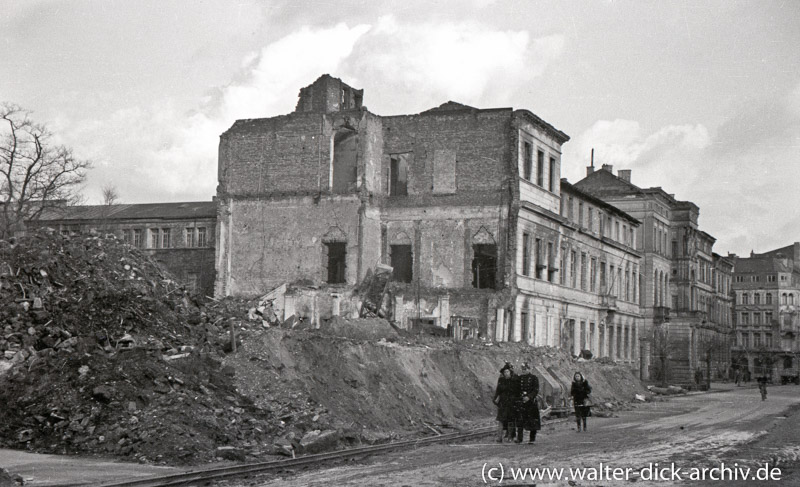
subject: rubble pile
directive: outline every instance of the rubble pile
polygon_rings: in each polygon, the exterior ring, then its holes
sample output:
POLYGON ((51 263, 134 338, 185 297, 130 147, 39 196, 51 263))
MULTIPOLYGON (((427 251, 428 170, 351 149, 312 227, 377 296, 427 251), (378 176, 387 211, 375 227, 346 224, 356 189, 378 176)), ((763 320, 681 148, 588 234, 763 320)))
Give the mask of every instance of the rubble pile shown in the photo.
POLYGON ((201 462, 219 457, 241 459, 247 454, 259 455, 271 444, 273 416, 239 394, 233 383, 234 370, 221 364, 222 349, 230 339, 226 306, 240 307, 236 302, 199 307, 178 283, 145 254, 109 236, 66 237, 44 231, 14 242, 0 241, 0 365, 0 445, 46 452, 113 454, 143 461, 160 461, 176 464, 201 462))

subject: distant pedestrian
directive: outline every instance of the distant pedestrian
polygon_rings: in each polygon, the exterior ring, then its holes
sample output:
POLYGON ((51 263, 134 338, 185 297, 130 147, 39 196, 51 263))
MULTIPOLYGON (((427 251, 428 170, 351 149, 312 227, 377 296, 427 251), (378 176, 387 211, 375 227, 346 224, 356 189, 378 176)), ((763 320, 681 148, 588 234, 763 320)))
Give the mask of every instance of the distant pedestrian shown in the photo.
POLYGON ((514 412, 515 392, 516 386, 513 371, 513 366, 507 362, 501 369, 493 400, 498 409, 496 419, 499 424, 499 428, 497 442, 502 443, 504 436, 512 438, 515 432, 514 423, 514 412))
POLYGON ((735 383, 737 387, 739 387, 741 382, 742 374, 740 370, 738 369, 737 368, 735 375, 735 383))
POLYGON ((529 439, 529 443, 534 443, 536 438, 537 431, 541 429, 541 418, 537 400, 537 396, 539 392, 539 382, 538 377, 531 372, 530 365, 525 361, 521 367, 521 372, 516 378, 517 387, 515 392, 517 393, 515 413, 516 427, 516 443, 522 443, 525 429, 530 430, 529 439))
POLYGON ((577 432, 581 431, 581 426, 585 432, 587 429, 586 419, 590 413, 590 406, 586 404, 592 391, 591 387, 587 381, 580 372, 575 372, 571 387, 570 394, 572 396, 577 425, 577 432))
POLYGON ((763 376, 758 378, 758 385, 760 393, 761 393, 762 401, 766 400, 767 396, 767 382, 768 380, 766 376, 763 376))

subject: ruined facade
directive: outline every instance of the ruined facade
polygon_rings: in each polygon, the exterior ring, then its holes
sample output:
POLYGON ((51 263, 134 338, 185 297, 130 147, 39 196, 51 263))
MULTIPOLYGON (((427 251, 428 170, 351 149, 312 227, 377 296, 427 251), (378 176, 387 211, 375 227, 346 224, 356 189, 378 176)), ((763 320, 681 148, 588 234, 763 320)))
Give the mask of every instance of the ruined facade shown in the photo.
POLYGON ((659 379, 665 376, 671 381, 690 382, 710 374, 714 376, 725 375, 730 361, 729 351, 732 340, 732 310, 731 287, 733 262, 712 252, 715 238, 698 228, 699 209, 693 202, 679 201, 659 187, 641 188, 631 183, 631 170, 622 170, 615 176, 611 165, 604 165, 596 172, 593 166, 587 168, 587 177, 575 184, 578 188, 626 212, 642 222, 637 244, 644 254, 640 276, 640 306, 645 318, 644 339, 650 344, 642 350, 645 365, 642 378, 659 379))
POLYGON ((569 137, 529 111, 509 108, 478 109, 451 102, 418 114, 383 117, 369 112, 362 104, 365 94, 326 74, 301 91, 296 110, 285 116, 237 121, 220 139, 216 265, 216 295, 260 295, 283 284, 309 289, 314 299, 303 309, 292 304, 292 311, 313 320, 348 311, 347 297, 382 264, 392 267, 390 319, 406 329, 427 321, 440 328, 471 322, 483 338, 563 347, 577 353, 584 349, 637 364, 641 322, 635 280, 640 264, 635 245, 638 220, 569 185, 569 199, 598 209, 627 231, 616 235, 593 230, 562 206, 561 146, 569 137), (605 264, 614 267, 616 275, 600 276, 605 264))
POLYGON ((735 368, 743 371, 747 370, 753 378, 764 376, 770 377, 774 380, 794 380, 800 373, 800 366, 797 362, 800 354, 800 242, 792 245, 761 254, 751 253, 749 258, 732 257, 735 262, 733 289, 735 296, 735 341, 732 360, 735 368))
POLYGON ((141 249, 163 265, 192 292, 207 296, 213 295, 215 275, 214 262, 214 253, 216 221, 216 203, 212 201, 202 202, 131 204, 72 206, 48 210, 36 222, 28 222, 27 226, 40 226, 52 228, 65 235, 87 234, 91 232, 112 233, 128 244, 141 249))

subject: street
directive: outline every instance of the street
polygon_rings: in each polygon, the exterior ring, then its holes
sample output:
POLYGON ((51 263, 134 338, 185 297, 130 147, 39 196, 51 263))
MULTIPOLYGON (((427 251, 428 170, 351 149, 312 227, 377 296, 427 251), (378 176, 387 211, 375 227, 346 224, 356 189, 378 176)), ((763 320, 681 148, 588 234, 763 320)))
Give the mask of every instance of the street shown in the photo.
POLYGON ((759 485, 755 479, 771 476, 772 480, 763 484, 800 485, 798 466, 800 431, 797 425, 800 414, 800 386, 770 386, 768 399, 762 402, 757 388, 714 384, 725 391, 675 397, 663 402, 642 404, 630 411, 622 411, 617 418, 589 418, 589 432, 578 433, 571 421, 548 426, 540 433, 535 444, 495 443, 492 437, 478 443, 433 446, 371 458, 360 464, 305 472, 230 485, 293 486, 338 486, 539 485, 604 486, 625 485, 635 481, 637 485, 759 485), (544 478, 531 479, 536 467, 544 478))

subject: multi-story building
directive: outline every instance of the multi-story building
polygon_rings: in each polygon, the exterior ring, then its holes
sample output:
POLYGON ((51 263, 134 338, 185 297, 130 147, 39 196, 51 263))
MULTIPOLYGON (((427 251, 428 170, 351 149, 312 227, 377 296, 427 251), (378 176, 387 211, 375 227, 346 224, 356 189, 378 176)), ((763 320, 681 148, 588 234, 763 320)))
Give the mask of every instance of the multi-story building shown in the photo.
POLYGON ((792 245, 761 254, 752 253, 748 258, 732 257, 735 262, 733 289, 735 296, 735 333, 736 339, 732 357, 735 368, 743 372, 747 370, 752 377, 768 376, 774 378, 798 376, 798 356, 800 349, 800 242, 792 245))
POLYGON ((733 263, 711 252, 715 238, 698 229, 699 208, 692 202, 679 201, 659 187, 641 188, 631 183, 631 170, 621 170, 614 176, 612 166, 606 165, 596 172, 593 165, 587 168, 587 176, 574 186, 620 209, 642 222, 637 244, 644 254, 640 276, 640 304, 645 320, 645 329, 642 340, 650 343, 641 350, 644 366, 641 377, 652 379, 667 378, 672 381, 691 381, 700 375, 715 374, 726 374, 729 360, 726 344, 730 341, 731 323, 731 301, 728 296, 733 263))
POLYGON ((37 221, 27 223, 28 226, 35 225, 53 228, 65 235, 87 234, 94 230, 105 233, 114 233, 125 242, 142 250, 149 254, 186 285, 188 290, 206 295, 213 295, 216 215, 216 202, 202 202, 100 205, 54 208, 43 213, 37 221))
POLYGON ((362 106, 363 93, 326 74, 301 91, 295 112, 277 117, 237 121, 220 139, 216 265, 216 294, 260 294, 285 284, 308 284, 314 299, 293 300, 289 312, 314 318, 347 311, 347 296, 382 263, 393 269, 389 315, 400 326, 408 327, 423 319, 445 328, 453 319, 474 321, 485 339, 523 341, 537 345, 561 346, 576 353, 586 349, 599 355, 637 361, 641 321, 637 275, 641 266, 636 244, 638 220, 560 180, 561 146, 569 137, 526 109, 479 109, 451 102, 415 115, 377 116, 362 106))

